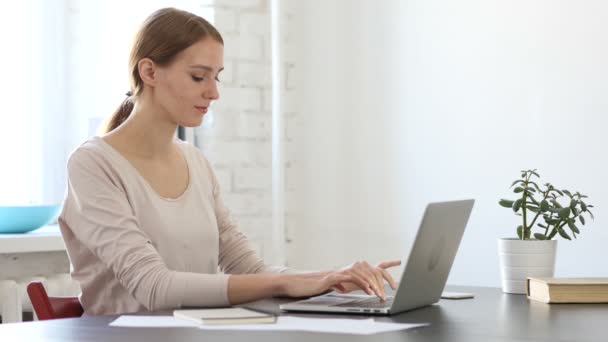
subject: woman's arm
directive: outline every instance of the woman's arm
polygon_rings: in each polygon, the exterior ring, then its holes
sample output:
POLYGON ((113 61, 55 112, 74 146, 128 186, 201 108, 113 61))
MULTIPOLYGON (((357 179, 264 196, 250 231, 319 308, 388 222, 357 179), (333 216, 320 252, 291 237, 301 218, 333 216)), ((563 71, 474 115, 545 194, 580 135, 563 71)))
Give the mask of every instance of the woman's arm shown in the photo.
POLYGON ((304 297, 318 295, 329 290, 335 289, 343 293, 361 289, 370 295, 375 295, 385 300, 384 282, 386 281, 394 290, 397 285, 385 269, 400 265, 400 260, 379 263, 375 268, 364 261, 354 263, 338 271, 315 272, 295 274, 277 274, 269 273, 238 275, 231 275, 228 281, 228 297, 230 304, 234 305, 273 296, 304 297))
POLYGON ((330 271, 331 272, 319 272, 300 274, 274 274, 270 273, 235 275, 231 275, 228 281, 228 298, 231 305, 239 304, 274 296, 299 297, 314 296, 330 290, 334 287, 340 287, 340 283, 355 281, 351 275, 344 274, 330 271))

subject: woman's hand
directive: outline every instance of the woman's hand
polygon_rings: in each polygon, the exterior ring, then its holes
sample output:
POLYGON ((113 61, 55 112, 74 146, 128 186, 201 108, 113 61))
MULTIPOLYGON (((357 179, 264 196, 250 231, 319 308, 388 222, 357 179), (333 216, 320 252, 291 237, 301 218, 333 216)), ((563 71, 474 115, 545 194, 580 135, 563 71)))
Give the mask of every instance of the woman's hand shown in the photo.
POLYGON ((290 274, 280 275, 280 291, 278 295, 292 297, 308 297, 318 295, 333 289, 334 288, 340 288, 341 283, 357 281, 350 275, 335 271, 337 272, 320 272, 297 274, 290 274))
POLYGON ((386 298, 384 284, 385 280, 391 287, 394 291, 396 288, 396 284, 391 275, 385 269, 401 265, 401 261, 397 260, 393 261, 387 261, 379 263, 377 266, 371 266, 367 261, 358 261, 340 270, 339 273, 351 276, 353 280, 334 286, 337 291, 341 293, 347 293, 356 290, 361 289, 369 295, 376 295, 384 300, 386 298))
POLYGON ((385 269, 401 265, 401 260, 380 262, 377 266, 372 266, 365 261, 359 261, 341 269, 336 271, 281 275, 280 295, 291 297, 305 297, 318 295, 324 292, 334 289, 342 293, 347 293, 356 290, 361 289, 370 295, 375 295, 383 299, 386 298, 384 286, 385 281, 394 289, 396 289, 396 284, 391 276, 385 269))

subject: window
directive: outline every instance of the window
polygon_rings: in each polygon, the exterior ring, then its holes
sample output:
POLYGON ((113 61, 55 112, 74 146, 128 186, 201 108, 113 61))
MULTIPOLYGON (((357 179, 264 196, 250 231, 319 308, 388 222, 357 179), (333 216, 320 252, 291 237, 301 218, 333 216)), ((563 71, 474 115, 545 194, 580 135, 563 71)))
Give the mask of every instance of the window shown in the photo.
POLYGON ((12 2, 10 9, 0 12, 0 37, 3 43, 3 52, 0 56, 4 76, 0 85, 3 102, 0 130, 0 153, 2 160, 0 171, 0 205, 45 204, 60 203, 65 193, 65 167, 69 153, 86 139, 96 134, 99 124, 123 101, 129 85, 127 67, 130 44, 139 24, 152 12, 163 7, 175 7, 193 12, 213 22, 213 7, 202 5, 208 2, 187 0, 167 1, 156 0, 140 1, 109 0, 101 1, 62 1, 26 0, 12 2))

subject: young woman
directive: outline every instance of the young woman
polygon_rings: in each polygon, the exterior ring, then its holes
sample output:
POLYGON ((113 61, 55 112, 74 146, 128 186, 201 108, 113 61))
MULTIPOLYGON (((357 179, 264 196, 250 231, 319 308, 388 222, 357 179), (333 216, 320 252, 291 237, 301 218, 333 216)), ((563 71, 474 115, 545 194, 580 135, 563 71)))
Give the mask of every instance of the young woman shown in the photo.
POLYGON ((131 86, 126 99, 109 121, 106 134, 85 142, 73 152, 68 161, 68 190, 59 222, 73 268, 72 277, 80 283, 82 291, 80 299, 87 314, 114 314, 150 310, 170 309, 185 306, 214 307, 241 303, 272 296, 311 296, 333 289, 344 292, 360 289, 383 298, 385 280, 395 289, 395 283, 385 269, 400 264, 398 260, 371 266, 366 262, 357 262, 338 271, 303 272, 265 265, 249 246, 245 236, 239 232, 221 198, 218 182, 209 163, 197 148, 174 138, 177 125, 193 127, 200 125, 211 102, 219 98, 217 86, 218 76, 223 69, 223 40, 217 30, 202 18, 184 11, 168 8, 156 12, 146 19, 136 37, 129 59, 131 86))

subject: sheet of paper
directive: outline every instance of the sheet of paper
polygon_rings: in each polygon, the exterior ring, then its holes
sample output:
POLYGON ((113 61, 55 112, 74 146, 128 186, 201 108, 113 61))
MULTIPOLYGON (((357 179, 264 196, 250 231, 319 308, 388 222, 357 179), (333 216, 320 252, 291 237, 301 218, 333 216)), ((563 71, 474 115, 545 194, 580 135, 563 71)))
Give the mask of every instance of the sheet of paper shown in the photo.
POLYGON ((110 323, 110 326, 129 327, 198 327, 203 330, 248 331, 301 331, 346 334, 366 335, 394 331, 411 329, 428 325, 429 324, 411 324, 397 323, 377 322, 373 318, 363 319, 310 318, 283 316, 278 317, 277 322, 273 324, 231 325, 211 326, 213 325, 200 325, 169 316, 122 316, 110 323))
POLYGON ((302 331, 346 334, 367 335, 392 331, 405 330, 428 325, 429 324, 410 324, 396 323, 376 322, 373 318, 365 319, 346 319, 324 318, 305 318, 299 317, 279 316, 276 324, 239 325, 229 326, 201 326, 200 328, 206 330, 245 330, 250 331, 254 330, 259 331, 302 331))
POLYGON ((177 319, 172 316, 143 316, 123 315, 110 323, 109 326, 120 327, 156 327, 160 328, 167 327, 193 327, 197 328, 200 324, 186 320, 181 319, 177 319))

